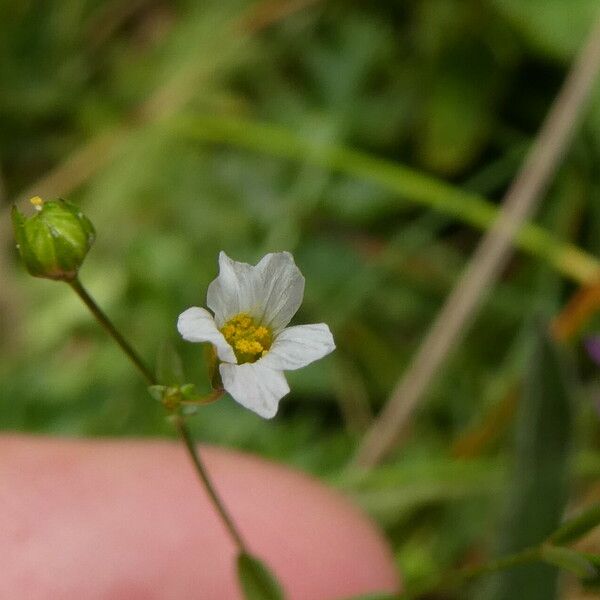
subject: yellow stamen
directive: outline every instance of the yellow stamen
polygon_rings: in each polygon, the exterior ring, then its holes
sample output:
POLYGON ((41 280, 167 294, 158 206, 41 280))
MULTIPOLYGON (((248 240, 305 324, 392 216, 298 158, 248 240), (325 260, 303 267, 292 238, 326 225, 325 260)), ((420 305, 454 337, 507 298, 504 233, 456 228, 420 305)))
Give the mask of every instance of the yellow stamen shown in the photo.
POLYGON ((38 196, 37 196, 30 198, 30 203, 33 205, 36 210, 41 211, 44 202, 42 198, 38 196))
POLYGON ((272 341, 272 335, 270 330, 263 325, 257 325, 252 317, 246 313, 239 313, 224 324, 220 331, 222 332, 226 340, 232 347, 239 363, 254 362, 269 351, 272 341))

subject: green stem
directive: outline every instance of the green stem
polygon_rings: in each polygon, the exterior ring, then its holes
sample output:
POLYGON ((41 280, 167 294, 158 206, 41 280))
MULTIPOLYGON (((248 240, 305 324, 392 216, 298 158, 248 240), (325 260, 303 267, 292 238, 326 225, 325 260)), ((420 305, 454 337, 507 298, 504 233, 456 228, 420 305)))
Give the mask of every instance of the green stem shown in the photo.
POLYGON ((213 484, 209 477, 205 467, 200 458, 190 432, 182 416, 178 414, 173 414, 172 420, 183 440, 201 481, 204 485, 209 496, 227 529, 241 552, 247 553, 247 547, 233 520, 219 497, 213 484))
MULTIPOLYGON (((199 477, 205 488, 215 508, 240 551, 246 552, 247 548, 233 521, 216 491, 205 467, 202 462, 190 432, 180 414, 174 414, 172 419, 184 443, 199 477)), ((155 385, 159 382, 138 354, 120 333, 83 286, 78 278, 68 283, 70 286, 85 304, 98 322, 117 343, 150 385, 155 385)), ((215 399, 223 394, 223 390, 219 389, 213 392, 215 399)))
POLYGON ((514 554, 487 562, 481 565, 465 568, 457 573, 453 583, 456 585, 460 585, 479 576, 511 568, 515 566, 527 564, 537 561, 541 559, 541 547, 537 547, 529 548, 514 554))
POLYGON ((475 566, 467 567, 453 571, 448 572, 436 578, 435 582, 425 585, 419 589, 410 590, 399 596, 403 600, 408 600, 419 597, 426 594, 428 595, 456 589, 479 576, 542 560, 541 554, 542 546, 535 546, 516 553, 475 566))
POLYGON ((130 344, 124 338, 86 290, 77 278, 69 283, 70 286, 85 304, 99 323, 117 343, 151 386, 158 383, 154 375, 130 344))

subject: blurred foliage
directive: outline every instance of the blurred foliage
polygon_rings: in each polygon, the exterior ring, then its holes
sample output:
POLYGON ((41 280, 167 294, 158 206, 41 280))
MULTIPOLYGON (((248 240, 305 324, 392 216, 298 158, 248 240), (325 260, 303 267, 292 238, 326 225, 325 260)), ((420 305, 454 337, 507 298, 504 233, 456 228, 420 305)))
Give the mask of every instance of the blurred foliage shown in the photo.
MULTIPOLYGON (((517 438, 512 480, 504 522, 498 534, 499 555, 517 552, 544 542, 560 525, 567 495, 573 420, 573 404, 571 374, 558 350, 543 330, 536 332, 538 337, 526 377, 517 420, 517 438)), ((558 570, 542 563, 513 569, 495 576, 483 597, 495 600, 509 600, 519 595, 534 600, 550 600, 556 597, 558 570)))
MULTIPOLYGON (((307 280, 306 299, 295 323, 325 321, 332 325, 339 349, 327 359, 288 376, 292 390, 274 421, 266 422, 226 399, 202 409, 192 422, 195 434, 205 441, 247 449, 323 476, 352 494, 384 524, 405 577, 418 582, 449 567, 474 562, 492 553, 513 451, 513 410, 495 427, 485 429, 486 416, 503 402, 524 371, 533 343, 529 322, 536 313, 556 315, 575 289, 543 261, 518 252, 470 332, 432 388, 407 441, 391 462, 363 479, 341 471, 373 414, 382 406, 480 237, 471 215, 431 207, 350 170, 335 170, 306 153, 268 153, 258 127, 246 130, 257 142, 242 143, 233 135, 214 144, 181 130, 183 124, 229 118, 272 125, 310 142, 326 158, 328 147, 343 146, 404 166, 459 191, 499 201, 556 92, 596 10, 596 0, 426 0, 275 2, 270 1, 54 0, 46 2, 0 1, 0 194, 5 199, 0 229, 0 429, 84 436, 173 436, 159 404, 65 285, 30 279, 19 265, 8 226, 9 203, 25 194, 62 195, 84 207, 99 235, 81 273, 90 291, 150 362, 166 343, 180 349, 188 378, 207 388, 200 348, 177 339, 174 323, 183 308, 202 304, 221 248, 236 259, 252 262, 268 251, 292 250, 307 280), (455 449, 477 430, 489 432, 465 455, 455 449)), ((600 250, 600 90, 536 220, 548 232, 597 256, 600 250)), ((600 316, 594 316, 572 341, 581 377, 572 444, 571 505, 599 493, 600 431, 595 405, 600 391, 599 372, 580 350, 579 336, 600 328, 600 316)), ((577 597, 570 579, 562 587, 565 597, 577 597)))

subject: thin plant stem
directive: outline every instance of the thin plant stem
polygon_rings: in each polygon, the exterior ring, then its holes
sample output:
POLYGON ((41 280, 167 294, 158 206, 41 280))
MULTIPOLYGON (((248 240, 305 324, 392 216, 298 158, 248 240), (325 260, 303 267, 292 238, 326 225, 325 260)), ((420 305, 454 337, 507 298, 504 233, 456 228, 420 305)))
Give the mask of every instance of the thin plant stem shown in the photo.
POLYGON ((69 282, 70 286, 85 304, 99 323, 113 338, 151 386, 158 383, 154 375, 130 344, 126 341, 107 316, 96 303, 81 283, 77 277, 74 281, 69 282))
POLYGON ((194 465, 197 473, 215 507, 228 531, 238 547, 239 551, 247 554, 247 547, 241 535, 218 495, 204 465, 201 460, 191 434, 183 417, 178 414, 174 414, 171 419, 183 440, 194 465))
MULTIPOLYGON (((222 501, 217 493, 197 450, 196 445, 186 424, 183 417, 177 413, 173 413, 171 418, 185 445, 199 478, 206 490, 212 503, 238 548, 242 552, 247 552, 247 547, 222 501)), ((154 375, 131 345, 125 339, 77 278, 69 283, 71 287, 88 308, 98 322, 109 334, 113 338, 150 385, 155 385, 159 383, 154 375)), ((213 392, 210 397, 215 399, 223 394, 223 390, 219 389, 213 392)))
POLYGON ((425 594, 433 594, 437 592, 445 592, 458 589, 465 584, 481 576, 542 560, 542 545, 528 548, 513 554, 496 559, 491 560, 480 565, 466 567, 445 573, 436 578, 435 582, 423 586, 418 589, 408 590, 399 596, 400 600, 410 600, 421 596, 425 594))
POLYGON ((484 299, 494 286, 510 256, 513 240, 539 203, 550 183, 575 133, 600 70, 600 16, 598 16, 587 41, 573 65, 542 126, 520 171, 507 192, 499 215, 476 249, 468 265, 437 315, 408 369, 398 381, 386 405, 365 435, 351 465, 364 469, 369 469, 380 463, 398 444, 436 375, 443 367, 450 353, 460 342, 476 315, 484 299))
POLYGON ((542 543, 499 558, 490 560, 479 565, 468 566, 448 571, 423 584, 407 589, 398 596, 396 600, 413 600, 417 598, 444 595, 450 592, 456 592, 464 585, 482 576, 537 562, 541 562, 564 569, 581 577, 580 568, 585 568, 585 562, 590 568, 592 573, 598 560, 598 554, 574 551, 565 546, 552 544, 551 540, 559 532, 555 532, 555 534, 542 543), (574 556, 583 562, 575 570, 575 565, 558 564, 546 555, 552 547, 556 550, 560 549, 572 552, 574 556))
POLYGON ((457 574, 456 579, 456 583, 462 583, 482 575, 508 569, 519 565, 523 565, 540 560, 541 560, 541 547, 532 547, 508 556, 502 557, 480 565, 466 568, 457 574))

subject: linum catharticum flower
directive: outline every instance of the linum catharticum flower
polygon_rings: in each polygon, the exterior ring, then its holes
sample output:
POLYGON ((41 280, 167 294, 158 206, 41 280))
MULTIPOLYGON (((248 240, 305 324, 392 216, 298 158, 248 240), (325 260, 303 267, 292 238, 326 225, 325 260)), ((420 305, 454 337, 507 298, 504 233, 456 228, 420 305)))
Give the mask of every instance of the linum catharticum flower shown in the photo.
POLYGON ((283 371, 299 369, 333 351, 335 346, 331 332, 325 323, 286 327, 300 306, 304 292, 304 278, 289 252, 267 254, 256 266, 234 261, 222 251, 219 256, 219 275, 208 287, 207 304, 214 314, 201 307, 191 307, 179 316, 177 327, 183 338, 192 342, 210 342, 214 347, 219 361, 219 371, 224 389, 239 403, 265 418, 271 418, 276 414, 279 400, 290 391, 283 371))

